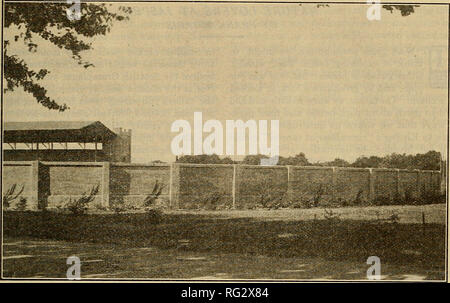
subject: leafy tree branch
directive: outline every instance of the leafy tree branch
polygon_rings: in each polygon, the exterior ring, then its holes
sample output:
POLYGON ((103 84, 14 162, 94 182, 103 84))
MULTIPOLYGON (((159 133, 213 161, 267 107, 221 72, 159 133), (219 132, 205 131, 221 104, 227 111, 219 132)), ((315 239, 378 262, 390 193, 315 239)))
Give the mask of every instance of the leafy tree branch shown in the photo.
MULTIPOLYGON (((66 12, 69 5, 56 3, 5 3, 5 28, 14 28, 18 30, 18 34, 14 36, 14 42, 22 41, 29 52, 35 53, 39 47, 35 40, 37 36, 49 42, 58 48, 69 51, 73 59, 85 69, 95 65, 82 59, 81 53, 92 48, 91 43, 84 40, 97 36, 104 35, 110 32, 112 26, 115 22, 127 20, 132 12, 131 8, 120 6, 116 12, 111 11, 106 4, 95 4, 85 3, 81 4, 81 20, 70 21, 66 12)), ((66 104, 61 104, 47 95, 47 90, 36 82, 42 79, 50 72, 46 69, 41 69, 37 72, 30 69, 24 60, 16 55, 10 55, 7 50, 10 45, 10 40, 5 40, 3 49, 4 57, 4 65, 6 85, 5 92, 14 90, 21 86, 27 92, 33 95, 37 102, 49 109, 63 111, 69 108, 66 104)))

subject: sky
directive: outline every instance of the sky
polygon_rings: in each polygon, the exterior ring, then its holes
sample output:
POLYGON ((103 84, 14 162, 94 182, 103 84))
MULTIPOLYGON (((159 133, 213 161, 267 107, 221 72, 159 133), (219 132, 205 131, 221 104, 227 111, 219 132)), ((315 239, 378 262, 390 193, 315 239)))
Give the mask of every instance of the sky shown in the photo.
MULTIPOLYGON (((411 16, 403 17, 397 12, 381 11, 381 20, 369 21, 366 16, 367 5, 332 5, 318 8, 313 4, 299 4, 161 3, 127 3, 134 9, 129 21, 116 23, 108 35, 95 38, 92 42, 93 49, 85 52, 82 57, 94 64, 94 68, 85 69, 76 64, 69 53, 43 41, 39 41, 37 53, 28 53, 22 44, 13 44, 9 52, 19 54, 33 69, 46 68, 52 72, 41 82, 53 98, 70 106, 70 110, 62 113, 48 110, 37 103, 32 96, 19 89, 3 96, 4 121, 72 121, 99 120, 109 127, 132 129, 132 162, 175 161, 170 142, 178 134, 171 132, 171 124, 180 118, 193 124, 194 111, 202 112, 204 121, 211 119, 220 120, 225 127, 225 120, 279 120, 279 147, 281 156, 291 156, 303 152, 311 162, 332 160, 338 157, 352 162, 361 155, 384 155, 392 153, 416 154, 434 150, 446 153, 447 111, 448 98, 447 87, 448 9, 444 6, 420 6, 411 16)), ((5 35, 11 37, 15 32, 7 29, 5 35)))

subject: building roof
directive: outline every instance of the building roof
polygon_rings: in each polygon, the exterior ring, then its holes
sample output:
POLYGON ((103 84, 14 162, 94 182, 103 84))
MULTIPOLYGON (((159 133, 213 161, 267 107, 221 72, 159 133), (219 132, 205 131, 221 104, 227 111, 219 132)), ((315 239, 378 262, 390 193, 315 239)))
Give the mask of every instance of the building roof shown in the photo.
POLYGON ((117 135, 116 134, 99 121, 37 121, 33 122, 4 122, 4 132, 3 141, 6 143, 17 143, 22 142, 26 143, 39 142, 103 142, 117 135))
POLYGON ((97 121, 35 121, 31 122, 5 122, 3 126, 4 130, 8 131, 11 130, 60 130, 79 129, 95 123, 97 121))

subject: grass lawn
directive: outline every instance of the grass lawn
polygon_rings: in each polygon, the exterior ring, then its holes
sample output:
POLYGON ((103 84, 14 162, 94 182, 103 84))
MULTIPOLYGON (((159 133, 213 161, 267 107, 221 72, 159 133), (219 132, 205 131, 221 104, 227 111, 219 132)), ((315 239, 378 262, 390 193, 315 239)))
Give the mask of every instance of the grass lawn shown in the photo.
POLYGON ((19 278, 29 277, 64 278, 67 269, 66 258, 72 255, 80 257, 82 264, 82 278, 202 279, 366 279, 367 263, 368 256, 378 256, 381 261, 381 274, 384 279, 441 280, 445 278, 445 204, 419 206, 394 206, 333 209, 333 218, 325 218, 323 209, 295 209, 236 211, 170 211, 165 214, 160 224, 152 224, 146 213, 112 214, 90 214, 78 216, 51 212, 4 212, 3 276, 19 278), (425 216, 426 224, 422 225, 422 212, 425 216), (397 216, 397 220, 389 219, 393 214, 397 216))

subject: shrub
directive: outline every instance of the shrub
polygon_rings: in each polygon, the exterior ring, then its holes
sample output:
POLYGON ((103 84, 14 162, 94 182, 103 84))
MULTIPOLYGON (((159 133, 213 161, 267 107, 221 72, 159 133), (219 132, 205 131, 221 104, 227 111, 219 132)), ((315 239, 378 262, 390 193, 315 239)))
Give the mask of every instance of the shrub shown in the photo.
POLYGON ((24 197, 22 197, 18 200, 20 201, 16 204, 16 208, 14 208, 18 211, 25 211, 27 207, 27 199, 24 197))
POLYGON ((423 188, 420 193, 419 202, 421 204, 430 204, 441 203, 445 203, 445 195, 441 194, 437 191, 430 190, 426 190, 425 186, 423 186, 423 188))
POLYGON ((417 204, 418 201, 417 200, 413 195, 412 189, 408 188, 406 188, 404 194, 404 198, 405 204, 410 204, 412 205, 417 204))
POLYGON ((289 206, 293 208, 305 208, 304 203, 304 199, 301 197, 294 197, 296 198, 291 198, 291 200, 289 202, 289 206))
POLYGON ((122 205, 115 205, 110 208, 117 214, 124 212, 127 209, 122 205))
POLYGON ((254 208, 276 208, 281 207, 282 201, 285 195, 285 191, 282 187, 282 184, 278 183, 274 183, 274 180, 265 178, 259 182, 250 188, 249 188, 254 194, 254 201, 253 205, 248 205, 254 208))
POLYGON ((377 206, 388 205, 422 205, 438 203, 445 203, 445 196, 436 191, 426 190, 424 186, 420 193, 420 198, 414 198, 412 194, 412 190, 410 189, 405 191, 404 197, 397 193, 392 196, 378 196, 374 199, 373 204, 377 206))
POLYGON ((351 206, 351 203, 348 202, 348 200, 343 199, 340 197, 339 197, 336 199, 336 203, 340 206, 344 207, 351 206))
POLYGON ((373 204, 377 206, 390 205, 391 205, 391 197, 387 196, 376 196, 373 201, 373 204))
POLYGON ((162 191, 165 186, 159 184, 158 180, 156 180, 155 184, 151 193, 149 195, 148 194, 144 200, 144 207, 148 208, 149 207, 153 207, 156 201, 159 197, 161 195, 162 191))
POLYGON ((323 187, 321 183, 314 194, 313 198, 311 202, 311 206, 314 207, 318 207, 324 193, 323 187))
POLYGON ((283 203, 283 202, 285 199, 285 193, 279 193, 277 197, 271 201, 272 202, 268 204, 269 209, 276 209, 284 207, 286 203, 283 203))
POLYGON ((66 207, 72 214, 76 215, 80 215, 84 214, 87 210, 88 208, 88 204, 92 202, 95 198, 99 191, 99 185, 92 187, 89 194, 83 193, 81 197, 77 199, 74 200, 70 199, 66 206, 66 207))
POLYGON ((55 206, 55 210, 58 212, 63 212, 64 210, 63 205, 59 204, 55 206))
POLYGON ((398 193, 395 193, 391 200, 391 205, 402 205, 406 204, 406 200, 398 193))
POLYGON ((3 195, 2 200, 4 210, 5 209, 9 208, 12 201, 13 201, 19 197, 23 191, 24 189, 24 185, 15 195, 16 187, 17 189, 17 184, 13 184, 3 195))
POLYGON ((160 184, 159 183, 157 179, 151 193, 144 199, 144 205, 147 215, 147 221, 152 224, 158 224, 162 222, 163 214, 162 210, 160 209, 155 208, 156 201, 159 197, 161 195, 162 191, 165 186, 160 184))
POLYGON ((110 201, 110 205, 109 209, 113 211, 117 214, 122 212, 126 210, 125 206, 124 205, 124 201, 122 200, 118 200, 114 199, 113 201, 110 201))
POLYGON ((95 209, 99 211, 107 211, 108 209, 108 208, 104 206, 100 203, 95 203, 97 204, 94 204, 95 209))
POLYGON ((361 205, 363 201, 362 198, 363 191, 364 190, 360 189, 357 194, 354 200, 353 201, 353 205, 357 206, 361 205))
POLYGON ((223 194, 217 191, 214 192, 209 194, 204 200, 205 204, 204 202, 205 208, 206 208, 210 210, 216 210, 219 204, 219 201, 222 199, 223 195, 223 194))
POLYGON ((272 207, 274 201, 279 200, 280 198, 281 193, 278 192, 276 188, 274 188, 262 186, 256 205, 265 208, 271 208, 271 205, 272 207))
POLYGON ((301 193, 297 196, 291 196, 288 206, 294 208, 299 208, 297 209, 304 208, 310 208, 311 206, 311 202, 310 200, 305 193, 301 193))

